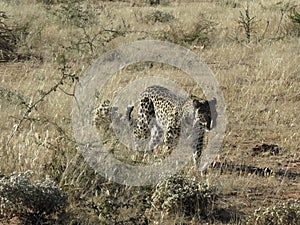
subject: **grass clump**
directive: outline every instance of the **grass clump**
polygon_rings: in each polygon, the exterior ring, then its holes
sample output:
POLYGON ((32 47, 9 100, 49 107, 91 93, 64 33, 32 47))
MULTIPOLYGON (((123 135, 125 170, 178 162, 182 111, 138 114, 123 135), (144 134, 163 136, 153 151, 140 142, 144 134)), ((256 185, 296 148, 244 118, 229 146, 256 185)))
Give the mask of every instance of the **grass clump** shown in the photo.
MULTIPOLYGON (((297 7, 292 7, 290 17, 293 23, 300 24, 300 12, 298 12, 297 9, 297 7)), ((299 8, 298 6, 299 10, 300 11, 300 7, 299 8)))
POLYGON ((167 214, 174 213, 182 213, 189 216, 198 215, 206 217, 211 208, 213 197, 213 193, 211 188, 209 188, 207 184, 202 184, 195 181, 189 179, 181 175, 176 175, 162 181, 156 185, 155 189, 151 197, 151 203, 152 207, 151 211, 161 211, 167 214))
POLYGON ((178 23, 169 25, 169 29, 167 29, 157 36, 159 36, 158 39, 166 40, 177 44, 184 45, 201 45, 206 46, 210 44, 212 40, 213 34, 214 29, 215 31, 215 27, 216 23, 213 21, 204 17, 203 15, 199 15, 197 21, 192 24, 192 25, 188 27, 182 24, 178 23))
POLYGON ((32 183, 29 178, 30 178, 31 170, 23 173, 14 173, 9 176, 0 176, 0 217, 9 219, 16 216, 22 220, 33 223, 40 221, 44 219, 51 218, 50 216, 56 213, 62 212, 66 208, 68 199, 67 194, 63 193, 54 183, 48 180, 41 182, 35 181, 37 182, 32 183))
POLYGON ((300 201, 298 200, 294 200, 296 201, 292 201, 281 203, 275 204, 274 206, 265 208, 260 208, 254 212, 254 214, 249 217, 246 222, 247 225, 270 225, 268 224, 276 225, 287 224, 291 225, 295 225, 300 224, 300 201))
POLYGON ((13 28, 8 25, 8 17, 5 12, 1 11, 0 12, 0 61, 6 61, 11 60, 17 57, 17 52, 16 54, 17 46, 17 38, 14 32, 13 28))
POLYGON ((150 13, 145 16, 143 20, 147 23, 158 23, 156 22, 165 23, 170 22, 176 18, 170 13, 158 10, 154 10, 156 11, 150 13))
POLYGON ((54 11, 54 15, 55 14, 60 18, 63 23, 69 25, 73 25, 77 27, 88 27, 95 23, 96 21, 96 17, 97 15, 90 4, 89 5, 88 3, 86 8, 84 8, 81 1, 79 0, 67 0, 61 4, 59 9, 56 11, 54 11))
POLYGON ((37 0, 37 2, 40 2, 47 5, 57 4, 59 1, 57 0, 37 0))
POLYGON ((128 188, 117 185, 113 184, 108 190, 105 186, 101 191, 100 198, 95 201, 95 205, 97 209, 99 214, 100 224, 133 224, 131 225, 149 224, 149 220, 145 213, 149 206, 146 202, 147 192, 147 188, 143 189, 144 188, 128 188))
POLYGON ((4 105, 6 103, 12 105, 14 105, 24 107, 28 105, 29 99, 21 94, 14 90, 1 87, 0 88, 0 103, 4 105))
POLYGON ((37 24, 33 25, 33 23, 37 21, 37 16, 33 14, 25 18, 17 18, 19 17, 11 14, 10 16, 11 12, 0 11, 0 62, 28 60, 34 58, 42 60, 42 56, 41 56, 37 46, 41 43, 41 35, 43 28, 41 24, 37 24))
POLYGON ((293 29, 297 35, 298 36, 300 36, 300 7, 297 7, 295 6, 291 8, 291 12, 289 16, 293 24, 293 29))

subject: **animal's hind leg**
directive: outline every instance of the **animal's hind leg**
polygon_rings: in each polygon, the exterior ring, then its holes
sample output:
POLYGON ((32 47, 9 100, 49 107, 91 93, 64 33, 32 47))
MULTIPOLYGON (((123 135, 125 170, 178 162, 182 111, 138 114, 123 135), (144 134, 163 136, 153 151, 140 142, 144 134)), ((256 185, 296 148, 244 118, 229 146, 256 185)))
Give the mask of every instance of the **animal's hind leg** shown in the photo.
POLYGON ((138 119, 136 127, 134 130, 134 136, 140 139, 145 139, 149 137, 150 135, 150 123, 151 121, 154 117, 154 107, 152 101, 148 98, 146 97, 140 100, 138 115, 138 119))

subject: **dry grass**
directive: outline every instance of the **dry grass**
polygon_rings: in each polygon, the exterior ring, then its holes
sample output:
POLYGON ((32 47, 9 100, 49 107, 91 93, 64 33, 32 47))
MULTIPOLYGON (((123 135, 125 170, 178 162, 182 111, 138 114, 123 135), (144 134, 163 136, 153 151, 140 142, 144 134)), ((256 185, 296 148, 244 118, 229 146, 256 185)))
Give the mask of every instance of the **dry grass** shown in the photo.
MULTIPOLYGON (((1 87, 14 90, 33 103, 60 78, 60 68, 63 57, 71 67, 70 71, 81 76, 96 57, 117 46, 137 40, 152 39, 172 40, 189 48, 208 64, 213 71, 222 89, 227 104, 227 131, 220 157, 221 161, 227 160, 237 165, 242 164, 300 173, 300 119, 299 112, 300 104, 299 35, 300 25, 291 23, 288 8, 297 2, 289 1, 262 0, 249 2, 249 11, 251 16, 255 16, 250 44, 238 21, 240 12, 244 13, 248 1, 223 0, 219 1, 164 1, 155 8, 143 3, 132 7, 132 3, 113 1, 85 1, 81 7, 96 16, 96 23, 91 23, 85 30, 55 15, 55 10, 61 10, 59 4, 45 6, 39 0, 34 4, 30 1, 0 0, 0 9, 5 11, 11 21, 26 28, 26 32, 20 41, 18 51, 32 54, 31 60, 0 64, 1 87), (252 148, 263 143, 276 144, 283 149, 279 155, 262 155, 252 156, 252 148), (148 22, 146 17, 157 10, 169 13, 175 17, 165 22, 148 22), (213 27, 206 33, 201 33, 203 38, 191 40, 197 31, 194 26, 204 20, 213 22, 205 25, 213 27), (86 40, 92 41, 88 37, 94 37, 92 51, 86 40)), ((49 176, 65 190, 70 192, 70 221, 79 221, 83 224, 93 224, 99 220, 103 192, 105 188, 116 194, 122 192, 125 200, 129 199, 130 194, 136 197, 137 208, 144 204, 140 198, 141 190, 115 186, 92 171, 77 153, 77 147, 74 142, 70 116, 73 98, 58 90, 50 95, 33 111, 7 144, 14 127, 27 109, 17 105, 2 96, 0 100, 1 114, 1 131, 0 172, 6 174, 29 170, 34 170, 36 180, 49 176)), ((300 198, 299 189, 299 177, 294 180, 278 176, 262 177, 251 174, 225 173, 211 169, 202 176, 190 166, 183 172, 196 179, 204 180, 216 188, 217 197, 214 203, 216 214, 207 221, 219 224, 240 224, 240 217, 249 215, 260 206, 271 206, 277 202, 300 198)), ((115 97, 127 83, 135 79, 155 74, 179 83, 189 92, 198 95, 202 94, 201 90, 183 73, 167 66, 142 64, 124 69, 113 77, 106 85, 100 96, 103 99, 115 97)), ((163 224, 188 223, 198 224, 193 218, 184 218, 178 215, 158 218, 163 224)), ((72 83, 61 86, 65 91, 71 93, 73 89, 72 83)))

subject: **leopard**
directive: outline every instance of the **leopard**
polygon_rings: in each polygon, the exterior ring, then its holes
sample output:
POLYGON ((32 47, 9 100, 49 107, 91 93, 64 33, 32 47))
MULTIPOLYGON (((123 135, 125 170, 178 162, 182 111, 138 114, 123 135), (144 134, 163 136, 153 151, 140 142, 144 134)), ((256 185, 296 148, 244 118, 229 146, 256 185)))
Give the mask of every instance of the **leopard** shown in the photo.
POLYGON ((125 115, 120 114, 119 109, 111 106, 110 100, 105 100, 96 110, 94 121, 97 128, 102 127, 105 131, 109 130, 115 119, 115 124, 121 126, 120 130, 124 130, 125 127, 129 127, 128 133, 130 133, 128 137, 133 139, 136 144, 135 149, 143 151, 154 150, 161 146, 163 147, 164 151, 169 152, 175 147, 181 134, 183 127, 189 127, 188 132, 191 139, 191 146, 193 155, 195 160, 201 157, 205 134, 211 129, 212 121, 210 107, 216 103, 215 99, 210 101, 191 95, 187 97, 178 95, 165 87, 157 85, 153 85, 144 89, 138 97, 137 106, 137 111, 135 106, 131 105, 128 106, 125 115), (138 114, 135 116, 132 114, 138 114))
POLYGON ((137 119, 133 131, 135 139, 140 140, 150 139, 149 142, 150 149, 154 149, 163 144, 165 150, 169 151, 177 145, 183 124, 183 123, 189 125, 193 128, 190 130, 192 138, 192 147, 194 158, 195 159, 200 157, 202 153, 204 136, 206 132, 211 129, 212 121, 210 106, 210 102, 207 100, 196 97, 198 96, 191 95, 188 97, 184 97, 176 94, 165 87, 157 85, 149 86, 139 95, 137 119))

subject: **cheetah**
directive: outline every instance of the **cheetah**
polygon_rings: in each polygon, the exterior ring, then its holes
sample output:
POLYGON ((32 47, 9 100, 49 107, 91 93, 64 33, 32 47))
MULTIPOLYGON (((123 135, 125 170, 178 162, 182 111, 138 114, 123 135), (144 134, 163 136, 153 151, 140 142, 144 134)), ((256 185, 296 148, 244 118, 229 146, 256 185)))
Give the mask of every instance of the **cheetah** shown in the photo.
POLYGON ((165 87, 155 85, 147 88, 142 92, 139 98, 138 112, 138 116, 134 130, 133 128, 134 137, 138 140, 150 138, 149 145, 152 150, 162 143, 168 151, 169 150, 174 147, 179 136, 180 135, 182 122, 189 124, 193 127, 192 132, 192 147, 194 155, 197 158, 201 156, 203 145, 203 141, 205 130, 209 130, 211 126, 211 116, 209 102, 194 96, 187 98, 177 95, 165 87))

